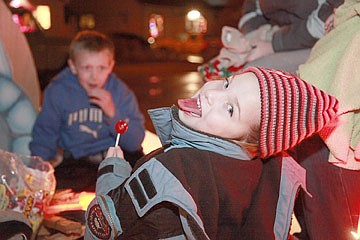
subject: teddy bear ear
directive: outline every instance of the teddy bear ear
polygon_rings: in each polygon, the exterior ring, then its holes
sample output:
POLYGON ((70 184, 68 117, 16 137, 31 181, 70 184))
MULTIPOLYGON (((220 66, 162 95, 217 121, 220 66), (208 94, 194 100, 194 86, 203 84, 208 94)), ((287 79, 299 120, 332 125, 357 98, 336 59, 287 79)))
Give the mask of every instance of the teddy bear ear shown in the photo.
POLYGON ((338 107, 338 100, 334 97, 326 93, 296 76, 288 72, 257 67, 250 67, 243 72, 253 72, 257 77, 259 82, 261 99, 261 116, 259 144, 261 157, 266 157, 288 150, 305 139, 319 132, 332 121, 336 119, 338 107))
POLYGON ((245 38, 245 36, 237 29, 232 27, 226 26, 222 27, 221 41, 224 47, 225 48, 235 53, 247 53, 251 50, 251 46, 249 40, 245 38))

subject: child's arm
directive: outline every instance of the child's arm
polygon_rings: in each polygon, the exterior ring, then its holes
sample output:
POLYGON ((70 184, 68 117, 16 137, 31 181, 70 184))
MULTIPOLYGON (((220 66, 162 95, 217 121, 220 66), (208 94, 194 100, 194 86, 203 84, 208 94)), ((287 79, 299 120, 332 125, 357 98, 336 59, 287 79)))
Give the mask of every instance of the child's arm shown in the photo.
POLYGON ((96 194, 98 195, 102 194, 106 194, 113 189, 114 189, 123 183, 130 175, 132 169, 129 163, 124 160, 122 149, 118 146, 114 147, 109 147, 106 157, 100 164, 98 171, 98 178, 96 184, 96 194))
POLYGON ((59 115, 58 105, 61 104, 55 99, 56 93, 50 90, 44 92, 44 98, 41 112, 38 115, 32 131, 32 140, 29 145, 32 155, 39 156, 43 158, 44 160, 49 161, 53 159, 56 156, 58 147, 59 135, 61 121, 61 117, 59 115))

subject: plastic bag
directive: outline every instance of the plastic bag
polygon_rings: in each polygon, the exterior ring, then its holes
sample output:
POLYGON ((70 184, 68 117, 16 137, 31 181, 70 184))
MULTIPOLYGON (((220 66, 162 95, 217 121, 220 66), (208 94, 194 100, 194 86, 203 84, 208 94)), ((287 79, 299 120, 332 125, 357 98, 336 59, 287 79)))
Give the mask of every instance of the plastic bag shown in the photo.
POLYGON ((36 232, 43 219, 45 208, 47 206, 55 192, 56 182, 54 173, 54 169, 50 163, 44 161, 39 157, 26 156, 15 153, 0 150, 0 210, 9 209, 23 213, 29 220, 32 226, 33 231, 36 232))

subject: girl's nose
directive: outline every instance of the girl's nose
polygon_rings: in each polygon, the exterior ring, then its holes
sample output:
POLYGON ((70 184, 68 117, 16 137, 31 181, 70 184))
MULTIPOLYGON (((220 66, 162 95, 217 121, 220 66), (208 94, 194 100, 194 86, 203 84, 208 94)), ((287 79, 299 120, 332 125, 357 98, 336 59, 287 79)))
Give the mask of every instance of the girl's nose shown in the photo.
POLYGON ((205 97, 207 100, 209 105, 211 105, 215 103, 215 102, 219 102, 220 99, 224 97, 224 92, 219 90, 211 89, 210 89, 205 92, 205 97))

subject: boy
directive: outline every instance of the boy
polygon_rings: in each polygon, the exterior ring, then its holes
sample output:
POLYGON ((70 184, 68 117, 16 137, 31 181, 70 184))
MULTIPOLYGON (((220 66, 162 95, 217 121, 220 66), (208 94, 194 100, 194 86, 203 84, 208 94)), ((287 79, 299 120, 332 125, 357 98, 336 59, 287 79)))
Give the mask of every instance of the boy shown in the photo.
POLYGON ((114 57, 114 44, 107 36, 95 31, 82 31, 77 34, 71 43, 67 67, 59 73, 45 90, 42 110, 39 114, 32 132, 33 139, 30 145, 31 154, 39 156, 50 162, 56 156, 58 147, 63 150, 63 162, 54 169, 57 180, 57 188, 71 188, 75 191, 94 190, 97 168, 104 156, 104 152, 113 144, 117 134, 114 127, 118 120, 123 119, 127 121, 129 126, 128 131, 121 136, 120 147, 131 156, 128 160, 132 161, 143 155, 141 144, 145 135, 144 118, 139 109, 135 95, 126 85, 111 72, 115 64, 114 57))
POLYGON ((299 185, 305 185, 305 174, 301 168, 285 151, 322 129, 336 117, 337 100, 293 75, 279 71, 253 67, 246 69, 243 73, 224 80, 215 80, 206 83, 193 98, 179 100, 178 107, 162 108, 149 111, 163 147, 138 161, 133 171, 123 159, 121 148, 110 148, 106 159, 100 165, 95 198, 89 206, 86 215, 87 227, 85 235, 86 239, 252 239, 287 239, 290 224, 293 202, 299 185), (261 160, 276 155, 272 160, 261 160))

